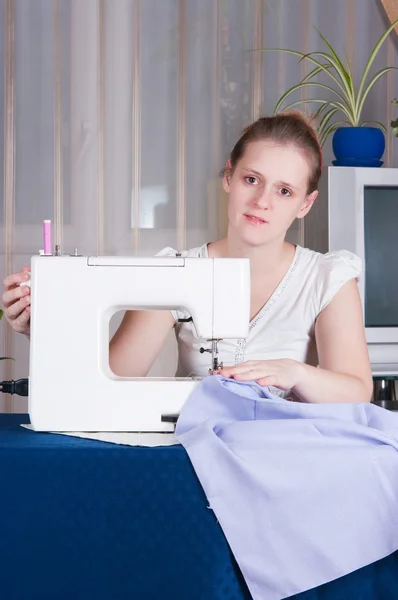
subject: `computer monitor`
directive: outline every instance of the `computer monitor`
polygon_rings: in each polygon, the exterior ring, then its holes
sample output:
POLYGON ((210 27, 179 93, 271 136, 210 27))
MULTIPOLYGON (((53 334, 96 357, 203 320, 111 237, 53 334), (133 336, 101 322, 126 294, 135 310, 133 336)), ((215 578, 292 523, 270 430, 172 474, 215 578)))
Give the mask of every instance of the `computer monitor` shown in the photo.
POLYGON ((327 187, 328 205, 328 250, 346 249, 353 252, 359 256, 363 263, 363 271, 358 281, 359 290, 362 303, 367 342, 374 376, 398 374, 398 169, 391 168, 343 167, 328 167, 327 187))

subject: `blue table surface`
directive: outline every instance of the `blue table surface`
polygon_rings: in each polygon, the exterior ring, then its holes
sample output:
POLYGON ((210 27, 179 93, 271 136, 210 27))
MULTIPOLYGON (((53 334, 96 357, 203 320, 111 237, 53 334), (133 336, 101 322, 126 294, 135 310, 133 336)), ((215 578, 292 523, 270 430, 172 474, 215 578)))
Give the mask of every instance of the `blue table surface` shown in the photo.
MULTIPOLYGON (((164 600, 247 600, 251 598, 220 527, 208 503, 185 450, 180 446, 149 448, 129 447, 53 434, 31 432, 19 425, 30 421, 27 415, 0 414, 0 598, 7 600, 164 600)), ((396 600, 398 596, 398 552, 388 557, 331 583, 295 596, 294 600, 396 600)))
POLYGON ((29 414, 5 413, 0 413, 0 429, 4 429, 14 427, 20 424, 30 424, 29 414))

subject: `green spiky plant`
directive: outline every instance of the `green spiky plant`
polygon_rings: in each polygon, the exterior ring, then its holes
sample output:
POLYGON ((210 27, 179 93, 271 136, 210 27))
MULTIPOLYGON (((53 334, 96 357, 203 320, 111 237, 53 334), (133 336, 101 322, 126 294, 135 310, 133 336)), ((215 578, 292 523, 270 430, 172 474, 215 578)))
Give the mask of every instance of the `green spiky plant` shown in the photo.
POLYGON ((378 121, 361 122, 361 117, 365 101, 369 93, 378 80, 389 71, 397 68, 392 66, 387 66, 376 72, 368 82, 369 72, 377 54, 383 43, 398 23, 398 19, 392 23, 375 44, 366 64, 357 89, 354 84, 351 66, 346 56, 344 62, 319 30, 315 28, 326 47, 327 51, 316 51, 305 54, 301 52, 285 48, 264 48, 260 51, 282 51, 300 57, 299 63, 305 60, 315 66, 300 82, 287 90, 280 98, 275 106, 274 113, 289 110, 295 106, 310 103, 321 104, 314 116, 320 144, 323 145, 330 134, 341 126, 347 126, 358 127, 373 123, 386 132, 385 126, 378 121), (290 103, 282 109, 284 103, 287 97, 296 91, 304 89, 313 86, 326 89, 334 95, 334 99, 312 98, 304 98, 290 103), (329 85, 316 80, 318 74, 326 74, 332 81, 329 85), (343 120, 332 120, 339 115, 343 120))
MULTIPOLYGON (((392 134, 394 137, 398 137, 398 118, 395 119, 390 122, 390 123, 392 130, 392 134)), ((395 97, 392 101, 392 104, 396 106, 398 105, 398 101, 395 97)))
MULTIPOLYGON (((10 357, 0 357, 0 361, 3 360, 14 360, 10 357)), ((0 320, 2 319, 3 315, 3 311, 4 310, 0 309, 0 320)))

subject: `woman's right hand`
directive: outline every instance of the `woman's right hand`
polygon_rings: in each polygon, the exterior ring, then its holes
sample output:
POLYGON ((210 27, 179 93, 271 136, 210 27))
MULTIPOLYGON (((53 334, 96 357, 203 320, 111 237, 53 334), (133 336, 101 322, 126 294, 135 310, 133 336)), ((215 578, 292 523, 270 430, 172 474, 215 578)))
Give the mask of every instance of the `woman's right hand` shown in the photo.
POLYGON ((4 291, 2 297, 2 303, 6 319, 14 331, 28 335, 30 332, 30 287, 25 285, 18 285, 30 279, 30 267, 24 267, 21 272, 7 276, 4 280, 4 291))

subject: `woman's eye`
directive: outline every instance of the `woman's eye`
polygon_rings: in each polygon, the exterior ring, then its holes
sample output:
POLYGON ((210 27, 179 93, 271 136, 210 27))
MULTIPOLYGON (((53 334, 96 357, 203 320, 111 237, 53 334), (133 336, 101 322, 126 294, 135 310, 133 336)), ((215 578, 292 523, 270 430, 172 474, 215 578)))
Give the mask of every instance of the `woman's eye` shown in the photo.
POLYGON ((289 190, 286 188, 281 188, 280 192, 282 196, 290 196, 291 194, 290 190, 289 190))
POLYGON ((254 177, 249 176, 245 178, 245 181, 250 184, 252 185, 256 183, 257 181, 258 180, 254 177))

